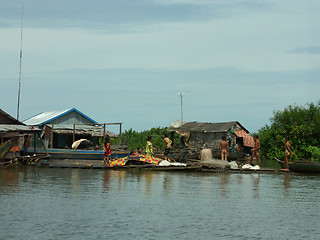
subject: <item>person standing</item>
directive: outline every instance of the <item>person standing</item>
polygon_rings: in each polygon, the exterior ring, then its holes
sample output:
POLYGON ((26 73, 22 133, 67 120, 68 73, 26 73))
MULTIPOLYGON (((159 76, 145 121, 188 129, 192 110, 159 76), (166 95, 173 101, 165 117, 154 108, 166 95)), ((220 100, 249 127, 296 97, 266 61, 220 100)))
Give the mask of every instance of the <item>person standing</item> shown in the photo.
POLYGON ((221 151, 221 160, 226 160, 227 162, 227 159, 229 151, 229 143, 227 141, 225 135, 224 137, 223 135, 222 140, 219 145, 219 151, 218 149, 219 154, 221 151))
POLYGON ((24 137, 24 141, 22 149, 20 152, 20 155, 23 156, 27 155, 28 151, 28 149, 30 146, 30 140, 29 135, 25 135, 24 137))
POLYGON ((291 154, 292 156, 291 147, 289 136, 288 136, 286 137, 285 138, 285 162, 284 169, 280 169, 284 171, 289 171, 289 161, 291 154))
POLYGON ((152 146, 152 142, 150 141, 152 141, 152 137, 150 136, 147 137, 146 150, 146 156, 149 157, 153 156, 153 152, 157 150, 152 146))
POLYGON ((104 146, 104 167, 109 166, 109 160, 111 153, 110 137, 108 136, 106 136, 104 146))
POLYGON ((166 160, 170 162, 170 158, 169 160, 168 155, 170 154, 172 146, 172 140, 168 138, 167 134, 165 133, 164 132, 162 137, 165 143, 165 149, 164 154, 165 158, 164 156, 165 160, 166 160))
POLYGON ((258 140, 258 136, 256 135, 254 135, 254 146, 251 150, 252 154, 250 161, 250 165, 251 165, 254 157, 256 157, 257 158, 259 167, 260 167, 260 159, 259 150, 261 146, 260 145, 260 141, 258 140))

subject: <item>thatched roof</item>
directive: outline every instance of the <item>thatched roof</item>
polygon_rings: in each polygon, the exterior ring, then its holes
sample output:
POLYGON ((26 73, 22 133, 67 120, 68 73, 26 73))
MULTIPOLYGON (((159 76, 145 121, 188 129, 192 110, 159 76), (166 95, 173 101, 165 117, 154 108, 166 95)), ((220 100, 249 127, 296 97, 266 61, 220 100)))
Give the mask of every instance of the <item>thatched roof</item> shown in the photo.
POLYGON ((185 132, 210 132, 208 133, 226 132, 233 128, 234 126, 238 124, 241 128, 247 132, 250 132, 242 126, 238 121, 231 121, 231 122, 211 123, 206 122, 202 123, 200 122, 187 122, 183 124, 183 125, 179 127, 175 127, 171 126, 168 130, 170 131, 185 132))
MULTIPOLYGON (((98 125, 77 125, 75 126, 75 130, 73 129, 73 125, 54 125, 54 129, 52 130, 56 133, 61 134, 73 134, 73 132, 78 135, 89 135, 93 136, 102 137, 104 133, 103 127, 102 127, 98 125)), ((105 131, 107 132, 105 133, 111 137, 116 137, 118 136, 114 133, 109 131, 105 131)))

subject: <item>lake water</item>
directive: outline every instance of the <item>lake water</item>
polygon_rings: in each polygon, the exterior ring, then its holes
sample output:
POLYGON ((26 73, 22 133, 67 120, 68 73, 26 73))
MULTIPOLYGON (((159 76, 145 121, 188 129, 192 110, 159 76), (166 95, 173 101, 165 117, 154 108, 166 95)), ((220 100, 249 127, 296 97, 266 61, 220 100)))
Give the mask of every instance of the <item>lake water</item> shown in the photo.
POLYGON ((309 176, 290 174, 243 174, 167 172, 134 172, 88 169, 61 169, 28 167, 21 169, 0 169, 0 239, 149 239, 319 239, 320 229, 320 175, 309 176))

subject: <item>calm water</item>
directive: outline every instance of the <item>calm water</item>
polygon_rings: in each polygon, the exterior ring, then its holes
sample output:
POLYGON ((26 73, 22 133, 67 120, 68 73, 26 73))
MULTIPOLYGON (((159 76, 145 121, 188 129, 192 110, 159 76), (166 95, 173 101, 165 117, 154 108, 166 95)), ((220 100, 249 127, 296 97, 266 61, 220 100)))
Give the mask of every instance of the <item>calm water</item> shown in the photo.
POLYGON ((166 239, 319 239, 320 226, 320 176, 257 174, 235 174, 152 172, 134 172, 81 169, 26 168, 18 170, 0 169, 0 239, 166 239))

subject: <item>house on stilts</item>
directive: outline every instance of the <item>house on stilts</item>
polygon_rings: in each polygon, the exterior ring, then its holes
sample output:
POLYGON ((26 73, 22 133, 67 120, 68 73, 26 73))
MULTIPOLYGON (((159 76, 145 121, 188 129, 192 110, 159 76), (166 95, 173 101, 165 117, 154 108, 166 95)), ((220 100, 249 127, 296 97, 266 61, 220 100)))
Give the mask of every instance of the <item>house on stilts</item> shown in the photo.
MULTIPOLYGON (((71 148, 74 142, 81 139, 85 139, 86 147, 94 148, 99 146, 99 140, 107 135, 111 137, 117 137, 115 133, 106 130, 107 126, 111 124, 111 123, 104 123, 100 124, 75 108, 59 111, 55 111, 43 112, 38 114, 23 121, 25 125, 38 127, 43 131, 42 136, 45 143, 46 147, 59 149, 66 148, 71 148)), ((113 124, 118 124, 120 127, 120 131, 119 135, 121 136, 121 129, 122 123, 112 123, 113 124)))

